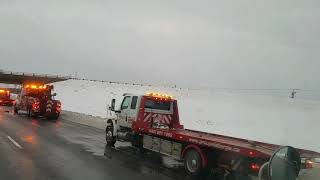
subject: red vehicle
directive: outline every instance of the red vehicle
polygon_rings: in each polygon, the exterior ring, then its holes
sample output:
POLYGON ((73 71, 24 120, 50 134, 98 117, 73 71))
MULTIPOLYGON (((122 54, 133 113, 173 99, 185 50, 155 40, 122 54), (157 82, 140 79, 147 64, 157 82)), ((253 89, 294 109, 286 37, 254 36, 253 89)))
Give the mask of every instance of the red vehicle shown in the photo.
POLYGON ((301 168, 304 169, 312 169, 313 167, 313 161, 309 158, 301 158, 301 168))
MULTIPOLYGON (((115 99, 113 99, 109 109, 116 114, 107 121, 106 134, 107 145, 113 146, 117 140, 122 141, 129 141, 134 146, 163 154, 184 162, 186 172, 194 176, 208 172, 219 172, 234 171, 249 177, 249 175, 257 175, 261 166, 268 161, 270 157, 280 146, 266 143, 207 133, 188 130, 184 128, 179 119, 178 106, 177 100, 170 96, 162 94, 152 93, 148 93, 144 95, 125 94, 119 110, 115 110, 115 99)), ((307 158, 320 157, 319 153, 306 150, 298 149, 301 157, 307 158)))
POLYGON ((15 105, 14 108, 15 113, 18 113, 18 111, 26 111, 29 117, 30 116, 36 117, 39 116, 43 116, 47 118, 48 119, 58 119, 59 116, 61 111, 61 103, 59 100, 55 100, 56 93, 52 94, 51 94, 53 89, 53 85, 44 85, 26 84, 28 85, 24 85, 19 96, 15 105))
POLYGON ((10 93, 11 95, 10 91, 4 89, 0 89, 0 105, 12 106, 14 103, 14 99, 13 101, 10 97, 10 93))

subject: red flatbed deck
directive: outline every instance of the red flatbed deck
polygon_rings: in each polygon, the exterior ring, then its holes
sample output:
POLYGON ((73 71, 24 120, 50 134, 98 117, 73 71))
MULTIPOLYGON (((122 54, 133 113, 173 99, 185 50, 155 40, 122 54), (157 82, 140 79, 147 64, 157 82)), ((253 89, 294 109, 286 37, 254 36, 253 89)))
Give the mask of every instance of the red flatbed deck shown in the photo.
MULTIPOLYGON (((241 154, 249 157, 264 158, 269 158, 277 149, 281 147, 280 145, 277 145, 260 142, 237 138, 207 133, 183 129, 167 129, 149 128, 146 133, 168 138, 176 141, 183 142, 205 146, 213 148, 231 152, 241 154)), ((312 158, 320 158, 320 153, 315 152, 307 150, 299 149, 298 150, 300 153, 301 157, 312 158)))

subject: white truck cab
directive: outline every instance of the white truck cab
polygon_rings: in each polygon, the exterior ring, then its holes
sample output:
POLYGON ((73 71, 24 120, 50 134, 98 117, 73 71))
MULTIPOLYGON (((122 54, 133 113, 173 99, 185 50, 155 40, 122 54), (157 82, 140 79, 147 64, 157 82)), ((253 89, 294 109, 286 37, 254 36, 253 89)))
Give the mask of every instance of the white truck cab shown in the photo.
POLYGON ((139 105, 141 100, 141 95, 129 94, 123 94, 124 98, 123 99, 119 110, 117 111, 116 112, 118 125, 121 127, 131 128, 132 127, 132 123, 137 117, 139 109, 139 105))
POLYGON ((152 122, 153 127, 158 126, 164 127, 169 124, 173 117, 174 113, 173 96, 171 96, 155 93, 148 93, 141 95, 125 93, 123 95, 123 99, 118 110, 115 109, 115 99, 112 100, 109 110, 115 112, 115 116, 108 118, 107 122, 106 133, 106 139, 109 144, 114 145, 115 140, 130 141, 128 137, 135 133, 132 132, 135 123, 140 122, 139 125, 144 124, 148 122, 152 122))

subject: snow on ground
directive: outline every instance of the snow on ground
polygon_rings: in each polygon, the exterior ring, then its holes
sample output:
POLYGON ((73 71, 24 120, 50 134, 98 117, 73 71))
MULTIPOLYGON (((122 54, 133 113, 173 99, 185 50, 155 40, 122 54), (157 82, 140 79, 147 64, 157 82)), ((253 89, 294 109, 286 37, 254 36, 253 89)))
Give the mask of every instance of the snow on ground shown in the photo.
POLYGON ((98 82, 71 80, 63 82, 55 83, 55 91, 58 95, 57 98, 61 100, 64 108, 62 109, 102 117, 106 117, 106 109, 112 98, 117 98, 117 105, 121 104, 122 94, 127 92, 132 93, 144 93, 148 91, 164 92, 172 94, 179 100, 179 111, 181 121, 187 129, 202 131, 264 142, 284 145, 288 145, 320 152, 320 143, 318 139, 320 136, 320 101, 315 101, 299 99, 291 99, 287 97, 278 97, 262 95, 252 95, 220 92, 207 90, 195 90, 174 88, 154 87, 135 85, 114 84, 98 82))

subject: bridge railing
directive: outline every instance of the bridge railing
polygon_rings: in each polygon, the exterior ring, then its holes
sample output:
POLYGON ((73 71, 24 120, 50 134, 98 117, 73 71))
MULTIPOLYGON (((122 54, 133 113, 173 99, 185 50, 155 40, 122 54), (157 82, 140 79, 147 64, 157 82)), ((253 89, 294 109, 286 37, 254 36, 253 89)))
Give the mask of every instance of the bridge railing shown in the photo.
POLYGON ((52 78, 66 79, 70 79, 73 77, 69 76, 54 75, 48 74, 33 73, 21 72, 5 71, 0 69, 0 74, 11 75, 28 76, 37 77, 52 78))

